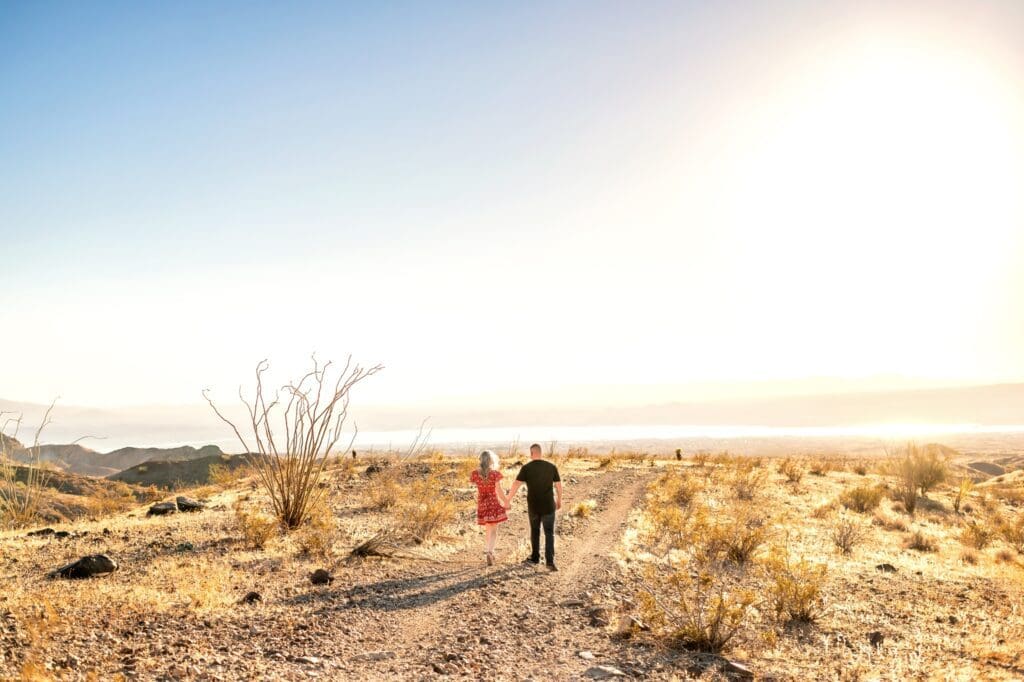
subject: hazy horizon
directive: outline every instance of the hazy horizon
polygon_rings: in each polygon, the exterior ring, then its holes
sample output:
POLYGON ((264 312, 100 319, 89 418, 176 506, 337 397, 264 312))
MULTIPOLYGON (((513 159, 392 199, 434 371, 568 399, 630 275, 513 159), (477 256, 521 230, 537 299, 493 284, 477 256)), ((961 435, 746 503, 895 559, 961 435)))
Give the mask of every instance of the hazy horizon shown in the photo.
POLYGON ((919 2, 712 4, 519 3, 511 6, 370 8, 316 2, 296 7, 229 3, 162 6, 6 5, 0 9, 0 235, 5 250, 0 289, 7 326, 0 363, 0 395, 9 400, 91 406, 197 405, 203 387, 229 401, 261 358, 269 358, 277 377, 294 376, 310 357, 384 364, 387 368, 357 391, 357 406, 413 405, 427 415, 456 402, 510 410, 722 398, 746 387, 814 385, 817 392, 1000 383, 1024 380, 1024 9, 1020 3, 919 2))

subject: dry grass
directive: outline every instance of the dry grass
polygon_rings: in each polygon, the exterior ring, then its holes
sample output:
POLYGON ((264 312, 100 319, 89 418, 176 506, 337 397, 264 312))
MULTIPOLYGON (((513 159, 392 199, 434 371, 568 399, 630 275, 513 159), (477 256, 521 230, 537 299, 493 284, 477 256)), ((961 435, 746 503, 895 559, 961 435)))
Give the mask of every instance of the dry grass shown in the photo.
POLYGON ((903 543, 903 548, 920 552, 930 553, 938 551, 938 544, 935 539, 918 530, 906 537, 903 543))
POLYGON ((597 506, 596 500, 588 499, 575 504, 570 511, 570 515, 575 517, 584 518, 589 518, 597 506))
POLYGON ((256 549, 264 549, 272 538, 280 534, 280 523, 272 517, 258 510, 254 510, 238 503, 235 507, 235 520, 236 528, 247 546, 256 549))

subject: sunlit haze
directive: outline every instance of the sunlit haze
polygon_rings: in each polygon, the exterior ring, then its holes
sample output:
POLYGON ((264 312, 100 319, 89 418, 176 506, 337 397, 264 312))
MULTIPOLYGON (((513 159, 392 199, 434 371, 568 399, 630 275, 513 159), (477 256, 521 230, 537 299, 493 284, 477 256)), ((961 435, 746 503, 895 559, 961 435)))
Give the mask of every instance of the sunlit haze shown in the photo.
POLYGON ((229 400, 263 357, 284 375, 300 368, 310 355, 386 365, 354 398, 373 405, 433 406, 465 401, 495 406, 636 404, 717 396, 1016 382, 1024 376, 1024 5, 1016 2, 824 3, 575 3, 363 8, 334 4, 173 3, 158 5, 8 4, 0 8, 0 294, 6 319, 0 356, 0 399, 90 406, 199 405, 204 386, 229 400))

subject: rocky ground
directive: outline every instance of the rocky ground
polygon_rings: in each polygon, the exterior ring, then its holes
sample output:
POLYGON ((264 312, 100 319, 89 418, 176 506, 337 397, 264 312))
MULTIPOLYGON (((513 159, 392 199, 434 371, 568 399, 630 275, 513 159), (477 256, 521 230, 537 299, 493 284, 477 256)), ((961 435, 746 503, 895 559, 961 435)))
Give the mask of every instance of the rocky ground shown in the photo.
POLYGON ((824 544, 812 511, 860 478, 843 470, 805 479, 795 490, 774 473, 763 502, 779 512, 780 523, 807 528, 792 545, 830 562, 829 611, 816 623, 798 628, 750 628, 722 658, 665 646, 638 621, 636 563, 627 539, 635 533, 646 488, 670 461, 620 461, 609 467, 591 458, 564 464, 566 500, 557 525, 557 573, 523 563, 529 538, 522 497, 501 530, 497 564, 485 566, 470 488, 459 490, 460 519, 440 537, 395 557, 348 558, 348 550, 381 524, 381 514, 363 509, 364 473, 334 479, 331 504, 339 527, 328 557, 306 556, 286 537, 261 550, 247 548, 239 540, 232 503, 255 492, 248 487, 203 493, 209 500, 204 512, 147 517, 144 507, 125 514, 56 528, 68 536, 0 533, 0 679, 250 680, 255 679, 434 679, 563 680, 586 678, 703 679, 924 679, 1024 679, 1024 616, 1020 612, 1022 570, 1016 562, 996 563, 993 549, 975 565, 962 562, 939 518, 919 518, 945 543, 937 554, 919 555, 902 549, 899 532, 877 529, 867 547, 841 559, 824 544), (47 573, 81 556, 106 553, 118 563, 117 571, 85 580, 49 579, 47 573), (576 502, 596 502, 588 517, 569 514, 576 502), (309 575, 326 568, 331 581, 315 586, 309 575), (874 631, 883 632, 883 645, 868 642, 874 631), (893 564, 895 574, 875 569, 882 563, 893 564))

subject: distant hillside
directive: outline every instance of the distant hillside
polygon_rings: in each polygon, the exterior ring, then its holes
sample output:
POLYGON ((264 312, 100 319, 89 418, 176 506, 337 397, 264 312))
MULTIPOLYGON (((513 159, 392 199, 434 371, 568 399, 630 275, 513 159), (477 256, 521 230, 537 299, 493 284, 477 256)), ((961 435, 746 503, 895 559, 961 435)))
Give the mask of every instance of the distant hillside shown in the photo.
POLYGON ((232 455, 220 454, 193 459, 172 461, 160 460, 150 460, 109 476, 108 479, 143 486, 154 485, 158 487, 170 489, 192 485, 210 483, 210 472, 212 467, 220 466, 230 471, 249 465, 249 455, 232 455))
POLYGON ((20 450, 24 447, 22 443, 14 438, 0 433, 0 452, 4 452, 20 450))
MULTIPOLYGON (((47 471, 41 480, 43 487, 40 518, 46 523, 60 523, 77 519, 86 516, 97 516, 116 512, 153 499, 151 492, 140 487, 103 479, 57 471, 47 471)), ((32 467, 17 464, 13 468, 14 480, 24 483, 28 480, 32 467)))
MULTIPOLYGON (((209 445, 198 449, 190 446, 184 446, 173 448, 124 448, 107 453, 100 453, 78 444, 59 445, 55 444, 40 445, 39 454, 41 462, 50 464, 59 470, 89 476, 107 477, 118 472, 151 460, 172 461, 182 461, 208 457, 214 457, 223 454, 218 446, 209 445)), ((34 460, 34 454, 29 448, 22 448, 13 453, 14 460, 26 463, 34 460)))

